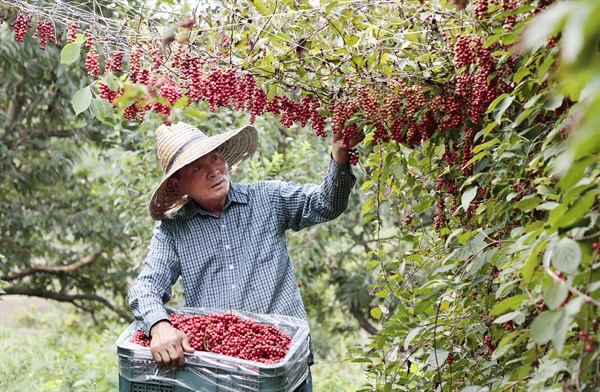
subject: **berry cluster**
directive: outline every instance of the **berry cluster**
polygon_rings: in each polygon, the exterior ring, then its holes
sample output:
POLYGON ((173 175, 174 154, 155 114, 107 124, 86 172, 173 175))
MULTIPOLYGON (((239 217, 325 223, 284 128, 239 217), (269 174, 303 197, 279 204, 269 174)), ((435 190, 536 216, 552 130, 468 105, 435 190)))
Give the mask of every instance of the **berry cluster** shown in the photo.
POLYGON ((475 59, 475 54, 472 48, 473 43, 473 39, 468 35, 458 34, 456 40, 454 47, 456 67, 467 66, 474 63, 475 59))
POLYGON ((488 356, 491 355, 496 348, 496 346, 492 343, 492 339, 490 335, 485 335, 483 339, 483 341, 487 349, 486 353, 488 356))
POLYGON ((35 38, 40 38, 40 42, 39 45, 41 50, 46 50, 47 41, 54 43, 56 43, 56 39, 55 35, 54 26, 51 21, 43 21, 39 20, 37 25, 36 30, 33 36, 35 38))
POLYGON ((376 121, 379 115, 379 102, 378 95, 373 92, 366 86, 360 86, 357 90, 357 97, 359 106, 361 107, 364 114, 366 120, 374 122, 376 121))
POLYGON ((19 13, 16 19, 11 24, 11 26, 15 32, 15 39, 19 42, 24 42, 24 38, 26 35, 28 30, 32 28, 31 18, 28 14, 19 13))
POLYGON ((436 209, 436 214, 434 220, 435 230, 438 231, 446 225, 447 218, 446 217, 446 213, 445 209, 446 209, 445 201, 443 193, 439 192, 435 205, 436 209))
POLYGON ((110 71, 118 72, 122 72, 123 70, 123 61, 124 53, 121 51, 117 51, 113 56, 112 58, 107 58, 105 64, 105 74, 109 72, 110 71))
MULTIPOLYGON (((503 0, 502 3, 502 11, 505 12, 514 10, 517 6, 516 0, 503 0)), ((510 15, 505 18, 505 20, 503 26, 506 30, 511 30, 514 26, 516 23, 516 18, 514 15, 510 15)))
POLYGON ((117 92, 111 90, 106 84, 100 82, 99 87, 99 94, 100 98, 104 99, 112 104, 114 100, 115 100, 117 96, 117 92))
POLYGON ((461 168, 464 175, 469 175, 473 174, 473 165, 468 163, 473 157, 473 144, 474 140, 475 132, 471 127, 465 133, 463 140, 463 152, 461 168))
POLYGON ((86 56, 85 67, 88 71, 87 75, 90 77, 97 76, 99 73, 99 56, 96 52, 95 46, 91 46, 86 56))
POLYGON ((450 351, 448 355, 447 360, 448 365, 452 365, 454 363, 455 359, 454 352, 450 351))
POLYGON ((141 68, 141 61, 142 49, 140 45, 135 45, 132 49, 130 54, 129 63, 129 67, 130 71, 129 76, 133 83, 136 83, 138 80, 138 74, 141 68))
MULTIPOLYGON (((190 345, 197 351, 205 351, 268 364, 274 364, 280 362, 285 356, 289 349, 292 340, 290 336, 282 332, 273 325, 259 324, 250 319, 242 319, 235 315, 229 313, 225 314, 214 314, 196 315, 172 314, 168 317, 173 327, 185 333, 188 337, 190 345)), ((138 330, 134 334, 132 342, 146 347, 150 346, 151 339, 144 335, 142 331, 138 330)))
POLYGON ((77 37, 77 29, 79 29, 79 26, 74 22, 66 19, 62 21, 67 25, 67 43, 72 43, 76 41, 77 37))
POLYGON ((487 18, 488 14, 488 9, 489 5, 488 0, 475 0, 473 10, 475 15, 478 19, 483 20, 487 18))

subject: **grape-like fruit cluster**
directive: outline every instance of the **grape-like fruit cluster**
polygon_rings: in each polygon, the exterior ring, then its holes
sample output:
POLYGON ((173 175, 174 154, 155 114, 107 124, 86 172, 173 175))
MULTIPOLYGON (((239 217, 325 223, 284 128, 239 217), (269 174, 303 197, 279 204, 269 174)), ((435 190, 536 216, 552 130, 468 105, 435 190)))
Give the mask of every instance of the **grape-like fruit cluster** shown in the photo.
POLYGON ((11 26, 15 32, 15 39, 19 42, 24 42, 24 38, 26 35, 28 30, 32 28, 31 18, 28 14, 19 13, 16 19, 11 24, 11 26))
POLYGON ((85 67, 88 71, 87 75, 90 77, 97 76, 99 73, 99 55, 97 54, 95 46, 91 46, 86 56, 85 67))
POLYGON ((40 49, 45 50, 48 41, 53 42, 51 43, 56 43, 56 39, 55 35, 54 26, 51 21, 44 21, 40 20, 36 26, 36 30, 33 36, 35 38, 40 38, 40 44, 39 42, 40 49))
MULTIPOLYGON (((292 338, 271 324, 260 324, 250 319, 243 319, 231 313, 221 314, 189 315, 179 314, 169 314, 169 320, 173 327, 185 333, 188 337, 190 345, 197 351, 205 351, 268 364, 278 363, 284 358, 290 347, 292 338)), ((150 346, 151 338, 147 337, 141 330, 137 330, 131 340, 132 343, 138 344, 146 347, 150 346)))
POLYGON ((64 22, 67 26, 67 43, 72 43, 76 41, 77 37, 77 29, 79 29, 79 27, 75 22, 65 19, 64 22))
POLYGON ((489 5, 488 0, 475 0, 473 12, 478 19, 483 20, 487 18, 488 14, 488 9, 489 5))

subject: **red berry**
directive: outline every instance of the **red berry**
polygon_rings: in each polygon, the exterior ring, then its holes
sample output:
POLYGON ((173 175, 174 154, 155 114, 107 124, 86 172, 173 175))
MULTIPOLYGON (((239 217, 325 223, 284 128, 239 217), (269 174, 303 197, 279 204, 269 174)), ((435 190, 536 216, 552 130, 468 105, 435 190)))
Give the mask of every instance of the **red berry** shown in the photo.
POLYGON ((589 344, 591 345, 589 345, 586 347, 586 351, 589 353, 593 353, 595 350, 593 346, 594 345, 589 344))

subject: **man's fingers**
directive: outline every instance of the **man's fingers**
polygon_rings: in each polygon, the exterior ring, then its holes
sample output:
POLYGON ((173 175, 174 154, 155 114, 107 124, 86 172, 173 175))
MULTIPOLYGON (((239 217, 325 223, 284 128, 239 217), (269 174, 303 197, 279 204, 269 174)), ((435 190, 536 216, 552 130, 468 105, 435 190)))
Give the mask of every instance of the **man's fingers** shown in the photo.
POLYGON ((154 351, 153 353, 155 361, 157 362, 157 364, 161 365, 163 362, 162 356, 160 352, 158 351, 154 351))
POLYGON ((195 350, 190 344, 187 336, 186 334, 183 338, 182 342, 183 350, 186 352, 191 353, 195 352, 195 350))
POLYGON ((180 354, 182 358, 183 356, 183 352, 181 348, 177 350, 177 347, 173 346, 172 346, 167 350, 169 358, 169 363, 172 370, 176 369, 180 362, 180 354))

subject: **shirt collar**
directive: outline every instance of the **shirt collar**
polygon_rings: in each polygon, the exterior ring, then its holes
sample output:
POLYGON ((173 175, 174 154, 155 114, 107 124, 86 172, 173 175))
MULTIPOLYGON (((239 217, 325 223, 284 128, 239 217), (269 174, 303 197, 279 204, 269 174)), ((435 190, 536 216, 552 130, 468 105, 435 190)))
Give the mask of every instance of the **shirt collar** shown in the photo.
MULTIPOLYGON (((231 203, 246 204, 248 203, 248 191, 246 186, 230 182, 230 188, 228 194, 228 199, 224 209, 225 210, 229 207, 231 203)), ((191 199, 170 219, 189 219, 193 217, 197 214, 208 216, 212 214, 201 207, 192 199, 191 199)))

